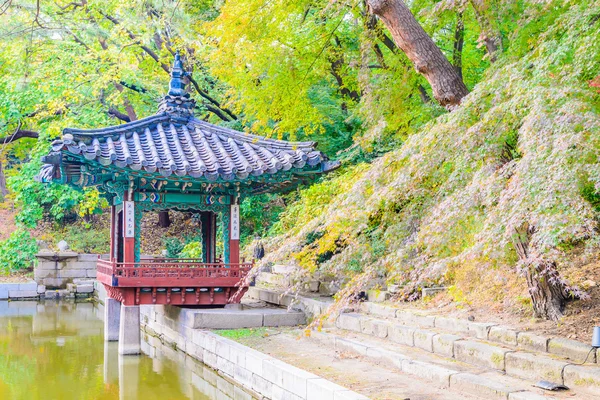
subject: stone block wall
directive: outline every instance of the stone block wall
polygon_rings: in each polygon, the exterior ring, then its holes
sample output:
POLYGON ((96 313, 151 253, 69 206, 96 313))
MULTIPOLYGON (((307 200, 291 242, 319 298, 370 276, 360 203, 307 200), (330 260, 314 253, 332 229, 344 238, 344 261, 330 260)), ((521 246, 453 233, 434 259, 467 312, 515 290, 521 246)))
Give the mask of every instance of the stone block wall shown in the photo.
POLYGON ((182 317, 179 310, 174 307, 148 306, 140 306, 141 323, 146 333, 161 338, 166 342, 217 371, 222 377, 235 382, 259 397, 275 399, 312 400, 320 399, 329 400, 368 400, 368 398, 320 377, 209 331, 190 328, 181 323, 182 317))
POLYGON ((65 289, 69 283, 73 283, 75 279, 96 279, 96 265, 98 258, 98 254, 80 254, 68 251, 62 252, 48 252, 41 252, 36 255, 37 261, 37 265, 34 270, 34 279, 40 285, 44 285, 48 288, 55 289, 65 289))

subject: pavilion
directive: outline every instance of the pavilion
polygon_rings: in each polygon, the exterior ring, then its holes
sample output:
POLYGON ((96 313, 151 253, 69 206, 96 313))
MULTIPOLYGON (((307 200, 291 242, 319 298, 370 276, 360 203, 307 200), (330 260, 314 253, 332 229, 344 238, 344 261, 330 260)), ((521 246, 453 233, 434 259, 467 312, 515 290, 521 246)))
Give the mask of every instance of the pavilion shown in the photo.
POLYGON ((98 259, 97 279, 107 288, 105 328, 106 340, 119 340, 120 354, 139 354, 139 304, 195 305, 224 305, 239 302, 247 287, 244 278, 254 263, 240 261, 239 249, 240 229, 239 204, 244 197, 264 193, 290 190, 338 167, 339 161, 331 161, 321 152, 316 150, 316 142, 290 142, 265 138, 214 125, 194 118, 195 102, 185 90, 185 74, 180 57, 176 54, 168 93, 159 103, 157 114, 143 119, 111 127, 95 129, 64 129, 62 138, 53 142, 51 153, 41 158, 44 164, 37 178, 43 182, 57 182, 79 188, 95 186, 110 204, 111 218, 110 254, 107 260, 98 259), (203 252, 203 259, 144 259, 140 257, 141 219, 144 211, 158 211, 175 210, 193 212, 199 217, 203 252), (216 253, 218 219, 221 223, 223 250, 222 259, 216 253))

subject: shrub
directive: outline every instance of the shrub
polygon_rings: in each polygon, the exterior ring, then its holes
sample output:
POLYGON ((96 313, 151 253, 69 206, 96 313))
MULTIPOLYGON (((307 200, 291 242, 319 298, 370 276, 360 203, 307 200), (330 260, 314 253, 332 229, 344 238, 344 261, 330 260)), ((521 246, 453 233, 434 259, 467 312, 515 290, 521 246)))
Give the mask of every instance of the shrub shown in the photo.
POLYGON ((107 229, 101 229, 97 225, 93 228, 88 228, 77 225, 66 228, 64 239, 72 250, 81 253, 92 253, 103 254, 109 252, 110 242, 109 244, 110 234, 107 229))
POLYGON ((26 269, 31 267, 34 260, 34 256, 38 250, 38 247, 35 240, 28 231, 22 228, 19 228, 11 234, 8 239, 0 243, 0 271, 6 274, 17 271, 26 269))
POLYGON ((202 259, 203 257, 202 243, 197 241, 193 241, 186 244, 180 253, 181 258, 198 259, 202 259))

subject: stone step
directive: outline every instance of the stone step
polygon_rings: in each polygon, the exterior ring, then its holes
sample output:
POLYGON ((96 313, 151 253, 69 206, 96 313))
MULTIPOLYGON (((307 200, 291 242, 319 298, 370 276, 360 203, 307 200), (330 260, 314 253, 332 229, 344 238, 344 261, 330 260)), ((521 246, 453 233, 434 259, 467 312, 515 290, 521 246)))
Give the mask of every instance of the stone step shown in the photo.
POLYGON ((587 362, 596 363, 596 351, 589 344, 569 339, 548 337, 499 325, 494 323, 469 321, 465 319, 441 316, 426 311, 401 309, 388 305, 368 302, 364 302, 359 306, 361 313, 372 317, 392 320, 406 326, 410 326, 418 328, 435 328, 440 331, 484 340, 497 343, 514 349, 538 352, 544 352, 567 359, 576 363, 581 363, 587 358, 587 362))
POLYGON ((262 272, 257 275, 256 279, 256 283, 260 285, 261 284, 266 284, 270 286, 288 287, 290 284, 290 277, 286 275, 279 274, 266 272, 262 272))
MULTIPOLYGON (((543 395, 545 391, 531 387, 533 382, 509 376, 501 372, 472 365, 446 357, 437 355, 424 350, 404 345, 392 344, 384 339, 368 337, 364 334, 345 331, 337 329, 331 329, 311 334, 311 338, 336 348, 336 351, 356 354, 378 364, 430 381, 437 386, 461 393, 466 393, 485 399, 535 400, 540 399, 570 399, 576 394, 572 391, 562 392, 553 392, 551 397, 543 395)), ((592 400, 595 396, 577 392, 576 398, 584 400, 592 400)))
POLYGON ((343 313, 338 316, 335 325, 338 329, 358 333, 385 340, 403 346, 409 346, 475 366, 498 371, 513 377, 528 380, 532 384, 540 380, 545 380, 561 384, 569 384, 568 386, 587 393, 600 393, 600 368, 595 364, 576 365, 577 363, 559 356, 541 352, 524 351, 517 346, 510 347, 506 345, 479 339, 464 335, 447 334, 445 329, 436 326, 427 329, 403 325, 396 319, 381 319, 357 313, 343 313))

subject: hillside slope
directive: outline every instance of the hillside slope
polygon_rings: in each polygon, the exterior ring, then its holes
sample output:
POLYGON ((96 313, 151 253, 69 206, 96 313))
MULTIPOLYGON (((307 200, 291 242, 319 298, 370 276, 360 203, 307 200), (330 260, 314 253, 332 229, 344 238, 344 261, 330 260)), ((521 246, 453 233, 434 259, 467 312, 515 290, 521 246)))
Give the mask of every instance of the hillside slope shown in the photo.
POLYGON ((284 214, 267 246, 267 262, 297 263, 312 272, 319 272, 346 280, 354 276, 354 288, 365 287, 374 276, 384 276, 388 281, 403 285, 405 298, 418 298, 420 288, 438 284, 451 285, 450 293, 456 301, 496 304, 511 310, 531 307, 526 276, 561 286, 569 296, 586 297, 579 287, 587 278, 581 274, 581 266, 589 262, 598 252, 598 220, 600 208, 600 121, 598 93, 590 82, 600 74, 600 1, 558 2, 554 1, 523 17, 519 30, 513 34, 510 47, 456 111, 441 116, 407 139, 402 146, 369 164, 345 168, 338 175, 310 188, 284 214))

